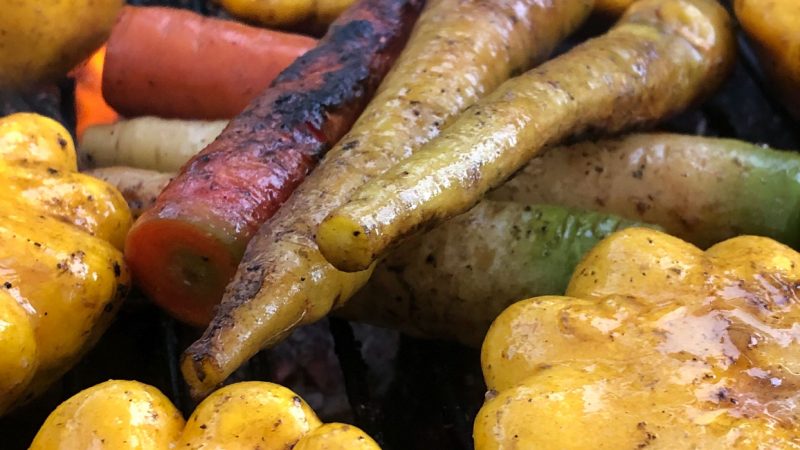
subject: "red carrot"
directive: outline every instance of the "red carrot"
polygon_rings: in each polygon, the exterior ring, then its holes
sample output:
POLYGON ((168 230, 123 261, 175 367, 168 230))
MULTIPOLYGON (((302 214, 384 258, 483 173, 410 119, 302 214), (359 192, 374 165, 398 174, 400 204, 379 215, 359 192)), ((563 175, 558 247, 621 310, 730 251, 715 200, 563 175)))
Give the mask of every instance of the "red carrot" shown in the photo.
POLYGON ((187 10, 158 7, 128 7, 124 9, 112 31, 107 47, 107 56, 103 77, 103 93, 108 103, 125 116, 150 115, 172 118, 199 119, 229 119, 242 111, 275 77, 298 57, 316 45, 317 41, 309 37, 252 27, 232 21, 205 17, 187 10))
POLYGON ((155 205, 136 222, 127 239, 126 257, 138 283, 149 296, 178 318, 197 325, 208 322, 250 239, 262 223, 271 216, 328 149, 347 132, 398 55, 421 8, 423 0, 361 0, 336 20, 318 46, 304 55, 278 76, 272 85, 235 118, 216 140, 188 163, 160 195, 155 205))

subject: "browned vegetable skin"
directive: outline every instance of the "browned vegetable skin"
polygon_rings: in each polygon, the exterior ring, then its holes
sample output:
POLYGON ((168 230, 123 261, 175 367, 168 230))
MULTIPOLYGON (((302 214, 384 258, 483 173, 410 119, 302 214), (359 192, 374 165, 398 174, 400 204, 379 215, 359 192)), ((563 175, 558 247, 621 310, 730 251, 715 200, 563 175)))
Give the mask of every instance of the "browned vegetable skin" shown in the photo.
POLYGON ((203 336, 186 351, 182 364, 183 374, 195 395, 203 395, 220 383, 241 364, 262 348, 276 342, 298 325, 315 321, 346 300, 368 279, 370 273, 349 274, 338 271, 325 261, 315 245, 314 234, 318 223, 362 184, 386 170, 438 134, 441 126, 485 93, 495 88, 512 74, 544 58, 565 35, 577 27, 589 13, 593 1, 558 0, 547 2, 536 0, 431 0, 417 23, 408 44, 371 103, 351 130, 275 215, 264 225, 250 243, 233 282, 229 286, 215 317, 203 336))
POLYGON ((351 127, 400 53, 423 6, 423 0, 359 0, 335 21, 318 45, 293 62, 242 113, 235 117, 215 140, 187 163, 161 193, 153 206, 136 221, 126 240, 125 256, 137 283, 148 296, 178 319, 199 326, 206 325, 232 276, 248 242, 265 220, 272 216, 322 157, 351 127))
POLYGON ((705 248, 729 238, 744 234, 770 237, 795 248, 800 248, 800 157, 797 153, 766 148, 753 144, 736 140, 662 133, 642 133, 616 138, 585 142, 548 149, 532 160, 510 180, 486 196, 493 200, 507 200, 529 204, 552 204, 616 214, 629 219, 663 226, 668 233, 705 248))
POLYGON ((378 263, 370 280, 348 303, 333 313, 349 319, 397 329, 406 334, 421 337, 454 340, 469 346, 479 347, 492 321, 508 306, 522 299, 540 295, 563 295, 573 271, 584 255, 602 239, 617 230, 633 226, 649 226, 607 214, 561 207, 500 201, 483 200, 468 212, 453 218, 435 229, 409 239, 378 263))
POLYGON ((133 216, 137 217, 154 205, 157 196, 175 175, 171 173, 165 173, 151 170, 121 166, 113 166, 88 170, 84 173, 103 180, 114 186, 121 192, 127 203, 133 216))
POLYGON ((339 269, 347 271, 363 270, 406 236, 465 211, 477 203, 487 191, 503 182, 548 144, 553 144, 571 135, 593 129, 613 133, 632 126, 648 124, 680 111, 717 86, 728 71, 735 54, 729 16, 715 0, 641 0, 633 5, 617 25, 605 35, 587 42, 536 69, 509 81, 463 114, 436 139, 427 144, 412 156, 359 189, 344 206, 332 213, 317 229, 317 243, 325 258, 339 269))

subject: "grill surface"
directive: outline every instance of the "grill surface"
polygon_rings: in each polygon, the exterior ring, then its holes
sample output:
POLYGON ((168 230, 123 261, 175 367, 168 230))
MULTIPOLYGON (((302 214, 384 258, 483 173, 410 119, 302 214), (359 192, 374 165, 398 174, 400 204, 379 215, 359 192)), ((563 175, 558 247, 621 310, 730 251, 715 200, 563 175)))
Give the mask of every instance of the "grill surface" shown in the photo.
MULTIPOLYGON (((230 381, 263 380, 279 382, 298 392, 315 408, 324 421, 341 420, 355 423, 373 436, 386 450, 415 448, 472 449, 472 421, 483 400, 484 389, 477 350, 445 342, 414 339, 387 330, 330 319, 302 329, 275 348, 262 352, 232 376, 230 381)), ((135 379, 156 386, 172 399, 187 417, 194 407, 181 380, 177 362, 181 351, 198 336, 199 332, 175 322, 134 292, 101 342, 72 370, 44 396, 33 403, 0 420, 0 447, 11 450, 26 448, 46 416, 62 401, 80 390, 108 379, 135 379)), ((689 111, 665 124, 662 129, 675 132, 737 138, 785 149, 800 149, 800 135, 795 124, 765 90, 766 85, 744 39, 740 39, 741 57, 730 79, 720 91, 699 108, 689 111)), ((74 125, 72 86, 67 79, 58 86, 50 86, 31 93, 0 92, 0 114, 18 111, 34 111, 56 118, 72 129, 74 125)), ((131 5, 166 5, 191 9, 205 14, 224 15, 217 6, 203 0, 130 0, 131 5)))

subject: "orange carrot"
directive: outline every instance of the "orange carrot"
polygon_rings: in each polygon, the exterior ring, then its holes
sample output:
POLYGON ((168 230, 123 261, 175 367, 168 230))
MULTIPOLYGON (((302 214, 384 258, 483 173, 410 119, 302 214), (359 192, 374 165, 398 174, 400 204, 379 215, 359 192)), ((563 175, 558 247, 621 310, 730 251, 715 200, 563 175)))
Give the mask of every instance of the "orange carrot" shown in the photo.
POLYGON ((103 79, 103 94, 110 105, 125 116, 151 115, 170 118, 199 119, 229 119, 242 111, 247 104, 269 85, 272 80, 298 57, 316 45, 317 40, 305 36, 274 31, 247 26, 233 21, 204 17, 191 11, 159 7, 129 7, 124 9, 112 31, 109 41, 103 79))
POLYGON ((225 128, 216 140, 186 163, 159 195, 154 206, 142 215, 128 234, 125 251, 126 260, 139 287, 153 300, 179 319, 198 326, 208 323, 250 240, 262 223, 272 216, 322 157, 351 127, 398 56, 422 7, 424 0, 359 0, 334 22, 316 47, 299 58, 225 128))
POLYGON ((101 84, 106 47, 104 46, 99 49, 83 64, 73 70, 72 75, 75 80, 76 131, 78 139, 82 138, 83 133, 89 126, 114 123, 118 118, 118 114, 105 102, 102 93, 101 84))

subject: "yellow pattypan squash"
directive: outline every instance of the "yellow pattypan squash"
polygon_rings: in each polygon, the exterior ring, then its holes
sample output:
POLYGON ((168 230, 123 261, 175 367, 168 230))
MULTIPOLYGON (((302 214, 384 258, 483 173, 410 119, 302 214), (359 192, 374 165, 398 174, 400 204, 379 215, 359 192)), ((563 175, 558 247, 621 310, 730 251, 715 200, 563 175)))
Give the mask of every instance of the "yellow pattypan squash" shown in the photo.
POLYGON ((223 387, 201 402, 186 422, 172 403, 158 389, 138 382, 111 380, 82 391, 60 405, 48 418, 34 439, 31 450, 134 450, 200 449, 211 450, 380 450, 377 444, 361 430, 353 426, 338 423, 322 424, 312 409, 296 394, 283 386, 266 382, 243 382, 223 387))
POLYGON ((21 113, 0 118, 0 285, 0 414, 37 395, 62 374, 96 341, 108 325, 129 285, 129 279, 120 250, 132 220, 127 205, 119 192, 107 183, 77 172, 75 148, 69 133, 55 121, 35 114, 21 113))
POLYGON ((565 297, 537 297, 514 304, 497 318, 483 342, 482 365, 489 393, 474 425, 475 449, 733 449, 800 448, 797 408, 800 392, 800 254, 770 239, 750 236, 733 238, 704 251, 679 239, 651 229, 631 228, 610 235, 589 252, 575 270, 565 297))

